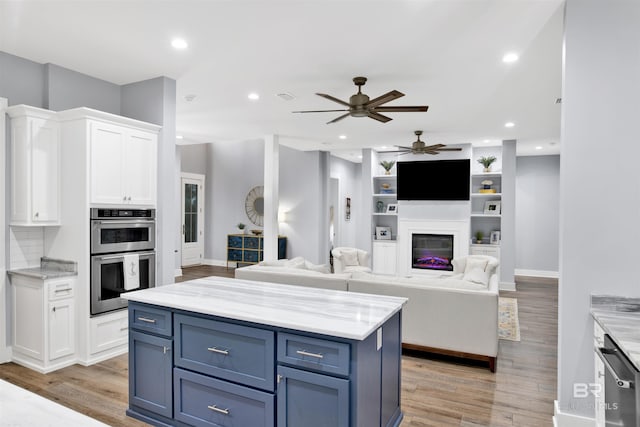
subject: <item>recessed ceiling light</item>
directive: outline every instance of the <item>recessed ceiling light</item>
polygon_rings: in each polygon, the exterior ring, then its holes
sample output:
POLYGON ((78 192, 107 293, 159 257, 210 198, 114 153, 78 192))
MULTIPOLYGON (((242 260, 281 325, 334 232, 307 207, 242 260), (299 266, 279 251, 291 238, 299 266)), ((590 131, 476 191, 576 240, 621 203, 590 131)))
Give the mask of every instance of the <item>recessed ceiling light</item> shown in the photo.
POLYGON ((518 54, 513 52, 506 53, 503 57, 502 61, 506 63, 511 63, 516 62, 519 58, 518 54))
POLYGON ((506 122, 504 126, 508 128, 511 128, 515 126, 515 123, 511 122, 506 122))
POLYGON ((483 140, 484 143, 488 143, 492 142, 488 139, 483 140))
POLYGON ((176 135, 176 139, 183 139, 183 136, 181 135, 176 135))
POLYGON ((176 38, 171 41, 171 43, 172 47, 176 49, 181 50, 185 49, 188 47, 188 43, 184 39, 180 38, 176 38))
POLYGON ((361 159, 364 157, 361 155, 356 156, 360 159, 361 159))
POLYGON ((535 148, 536 150, 540 150, 544 148, 541 146, 536 146, 535 148))
POLYGON ((249 94, 248 97, 251 100, 259 100, 260 97, 258 93, 253 92, 249 94))
POLYGON ((385 146, 383 146, 379 148, 383 149, 387 149, 389 147, 385 146))
POLYGON ((339 135, 339 139, 343 140, 348 138, 347 137, 346 135, 345 135, 339 135))

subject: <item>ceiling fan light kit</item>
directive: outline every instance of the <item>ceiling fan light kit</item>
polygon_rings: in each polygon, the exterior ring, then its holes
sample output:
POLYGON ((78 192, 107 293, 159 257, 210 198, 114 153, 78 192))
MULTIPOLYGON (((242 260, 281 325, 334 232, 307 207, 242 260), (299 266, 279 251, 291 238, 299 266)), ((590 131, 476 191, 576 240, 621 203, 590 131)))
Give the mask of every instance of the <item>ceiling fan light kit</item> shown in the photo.
POLYGON ((366 77, 359 76, 352 79, 354 83, 358 88, 358 92, 350 97, 348 102, 339 99, 327 94, 321 93, 315 93, 317 95, 347 107, 347 109, 333 110, 316 110, 294 111, 294 113, 340 112, 346 112, 346 113, 326 123, 328 124, 335 123, 349 116, 354 117, 368 117, 383 123, 389 122, 392 118, 379 113, 384 112, 426 112, 429 106, 402 106, 386 107, 382 105, 401 97, 405 95, 397 90, 393 90, 374 99, 370 99, 368 95, 362 93, 362 87, 367 81, 366 77))

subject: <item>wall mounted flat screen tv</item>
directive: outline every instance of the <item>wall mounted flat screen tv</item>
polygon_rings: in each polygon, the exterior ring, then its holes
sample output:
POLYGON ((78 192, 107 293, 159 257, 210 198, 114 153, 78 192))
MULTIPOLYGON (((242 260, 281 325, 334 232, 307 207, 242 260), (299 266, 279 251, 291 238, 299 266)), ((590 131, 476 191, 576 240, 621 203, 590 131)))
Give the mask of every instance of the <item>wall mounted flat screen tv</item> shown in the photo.
POLYGON ((397 200, 470 200, 470 159, 465 159, 451 160, 397 162, 397 200))

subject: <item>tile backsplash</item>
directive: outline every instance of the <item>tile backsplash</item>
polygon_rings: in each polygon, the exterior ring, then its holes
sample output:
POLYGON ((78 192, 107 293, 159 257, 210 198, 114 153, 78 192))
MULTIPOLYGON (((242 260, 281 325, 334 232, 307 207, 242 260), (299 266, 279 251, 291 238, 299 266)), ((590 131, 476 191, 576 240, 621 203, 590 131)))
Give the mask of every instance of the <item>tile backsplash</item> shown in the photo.
POLYGON ((9 250, 10 256, 8 269, 14 269, 40 266, 40 259, 44 254, 44 227, 10 227, 10 243, 9 250))

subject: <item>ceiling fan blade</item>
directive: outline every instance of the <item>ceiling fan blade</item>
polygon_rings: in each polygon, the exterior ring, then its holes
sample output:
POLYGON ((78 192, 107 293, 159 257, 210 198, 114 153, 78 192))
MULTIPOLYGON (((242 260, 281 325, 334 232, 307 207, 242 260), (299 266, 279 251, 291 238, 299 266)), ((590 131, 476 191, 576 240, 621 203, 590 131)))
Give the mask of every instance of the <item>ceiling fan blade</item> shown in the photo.
POLYGON ((372 109, 377 107, 383 104, 404 96, 404 94, 396 90, 394 90, 371 100, 363 105, 368 109, 372 109))
POLYGON ((437 151, 462 151, 462 148, 438 148, 437 151))
POLYGON ((373 109, 374 111, 379 112, 426 112, 429 107, 427 106, 390 106, 384 107, 386 106, 381 106, 373 109))
POLYGON ((391 120, 393 120, 392 119, 386 116, 379 114, 375 112, 368 112, 367 116, 371 118, 379 121, 385 123, 391 120))
POLYGON ((433 145, 425 146, 424 149, 427 150, 436 150, 446 146, 443 144, 435 144, 433 145))
POLYGON ((348 114, 350 113, 346 113, 346 114, 340 116, 326 123, 329 124, 334 123, 343 119, 350 115, 348 114))
POLYGON ((348 111, 350 110, 341 109, 337 109, 335 110, 309 110, 297 111, 293 111, 293 113, 309 113, 328 112, 335 112, 348 111))
POLYGON ((412 150, 394 150, 390 151, 378 151, 378 153, 407 153, 411 151, 412 150))
POLYGON ((351 107, 349 103, 346 102, 327 94, 320 93, 316 93, 316 95, 320 96, 327 99, 331 100, 347 107, 351 107))

